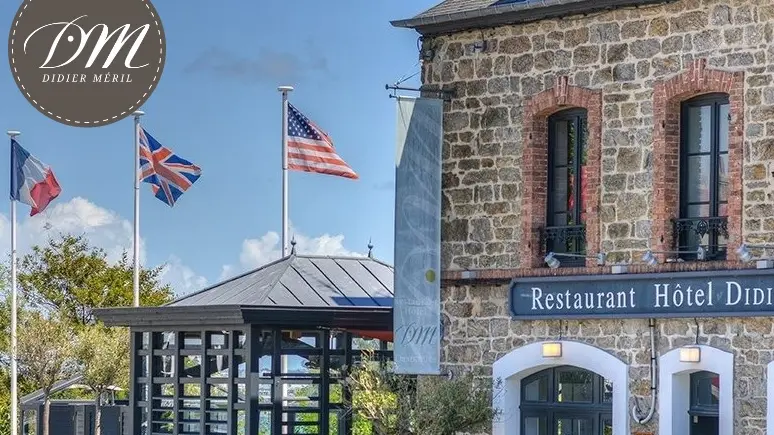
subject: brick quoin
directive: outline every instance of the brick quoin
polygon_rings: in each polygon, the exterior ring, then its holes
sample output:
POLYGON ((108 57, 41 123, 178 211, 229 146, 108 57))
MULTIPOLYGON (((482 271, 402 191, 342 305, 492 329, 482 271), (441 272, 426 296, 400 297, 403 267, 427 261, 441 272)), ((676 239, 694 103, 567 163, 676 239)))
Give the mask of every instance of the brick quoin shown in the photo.
MULTIPOLYGON (((582 108, 587 110, 587 123, 589 134, 587 146, 586 183, 584 190, 585 198, 586 252, 593 256, 599 251, 600 239, 599 209, 600 199, 602 91, 569 85, 568 76, 558 76, 553 87, 526 99, 525 106, 523 132, 524 142, 522 163, 524 186, 522 201, 521 226, 521 243, 519 249, 521 267, 528 268, 542 267, 544 253, 540 241, 539 228, 546 226, 548 143, 548 117, 553 113, 572 108, 582 108)), ((587 266, 596 265, 596 258, 587 259, 587 266)))
MULTIPOLYGON (((650 244, 652 251, 674 251, 674 244, 671 220, 679 218, 679 167, 680 145, 680 114, 682 102, 699 95, 710 93, 724 93, 729 95, 729 111, 731 118, 729 125, 728 155, 729 161, 728 231, 729 235, 727 251, 731 254, 742 242, 742 177, 743 155, 744 113, 744 71, 730 72, 706 68, 706 58, 693 61, 687 70, 673 77, 655 82, 653 97, 654 123, 653 146, 653 189, 652 230, 650 244)), ((663 262, 664 254, 657 254, 663 262)))

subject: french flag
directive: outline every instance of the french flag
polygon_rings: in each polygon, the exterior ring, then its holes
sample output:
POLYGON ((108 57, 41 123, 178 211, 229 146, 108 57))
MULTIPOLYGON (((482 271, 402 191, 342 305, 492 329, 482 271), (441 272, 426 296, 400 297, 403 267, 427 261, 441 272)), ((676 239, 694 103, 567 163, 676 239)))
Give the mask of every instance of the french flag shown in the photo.
POLYGON ((50 167, 40 161, 29 153, 12 138, 11 155, 11 199, 27 204, 31 207, 30 216, 33 216, 41 212, 61 193, 61 189, 50 167))

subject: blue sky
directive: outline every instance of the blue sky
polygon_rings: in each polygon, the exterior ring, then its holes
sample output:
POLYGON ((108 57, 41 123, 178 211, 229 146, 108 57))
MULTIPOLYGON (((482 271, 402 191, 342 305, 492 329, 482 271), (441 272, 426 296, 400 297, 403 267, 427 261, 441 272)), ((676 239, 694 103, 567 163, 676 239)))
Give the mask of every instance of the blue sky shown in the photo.
MULTIPOLYGON (((294 85, 289 101, 331 135, 339 153, 360 175, 359 180, 296 172, 290 172, 290 219, 295 231, 305 238, 308 249, 365 252, 369 237, 373 239, 375 256, 391 263, 393 254, 395 99, 390 99, 384 85, 419 71, 416 32, 392 27, 389 20, 409 17, 432 6, 436 1, 378 2, 343 0, 321 2, 266 0, 258 2, 154 1, 168 37, 166 65, 159 87, 144 106, 143 126, 164 145, 203 168, 201 177, 172 209, 152 196, 149 184, 141 186, 141 233, 148 265, 172 261, 178 269, 167 278, 180 287, 217 282, 226 266, 231 274, 273 254, 270 232, 281 232, 281 118, 278 85, 294 85)), ((20 204, 20 248, 45 240, 41 227, 45 220, 57 231, 86 231, 96 244, 109 249, 130 248, 133 206, 133 134, 131 118, 99 128, 76 128, 57 123, 37 112, 20 94, 7 67, 0 69, 0 128, 21 130, 20 144, 53 169, 64 191, 43 217, 26 223, 29 208, 20 204)), ((0 17, 6 17, 2 31, 5 36, 21 1, 0 2, 0 17)), ((8 192, 8 164, 0 165, 0 189, 8 192)), ((7 253, 9 230, 5 225, 1 240, 7 253)), ((418 86, 417 75, 404 84, 418 86)), ((0 210, 7 220, 8 206, 0 210)))

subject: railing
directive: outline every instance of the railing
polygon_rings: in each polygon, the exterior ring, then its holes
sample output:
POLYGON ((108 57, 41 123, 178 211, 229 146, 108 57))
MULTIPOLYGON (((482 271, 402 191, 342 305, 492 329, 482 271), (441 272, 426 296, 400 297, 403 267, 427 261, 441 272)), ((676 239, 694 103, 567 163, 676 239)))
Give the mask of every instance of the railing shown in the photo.
MULTIPOLYGON (((687 251, 696 252, 700 246, 705 249, 705 260, 726 260, 726 246, 728 238, 728 226, 727 217, 699 217, 691 218, 673 219, 673 238, 676 250, 681 251, 687 251)), ((679 258, 685 261, 693 261, 697 260, 697 254, 690 253, 680 254, 679 258)))
MULTIPOLYGON (((541 244, 545 247, 545 252, 563 253, 580 255, 585 254, 586 248, 586 230, 584 225, 575 225, 571 226, 554 226, 541 228, 541 244)), ((576 267, 580 267, 585 266, 585 258, 562 258, 561 266, 576 267)))

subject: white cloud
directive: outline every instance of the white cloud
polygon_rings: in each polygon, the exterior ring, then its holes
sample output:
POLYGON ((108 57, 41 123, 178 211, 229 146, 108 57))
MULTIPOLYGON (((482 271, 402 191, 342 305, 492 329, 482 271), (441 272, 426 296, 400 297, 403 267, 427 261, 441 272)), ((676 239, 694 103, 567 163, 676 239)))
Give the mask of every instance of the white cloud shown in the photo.
MULTIPOLYGON (((82 197, 75 197, 69 201, 52 203, 43 213, 32 217, 28 216, 28 207, 23 204, 17 204, 17 255, 22 256, 29 251, 32 246, 46 244, 49 238, 56 237, 60 234, 84 235, 92 246, 102 248, 106 253, 110 262, 118 260, 124 251, 128 252, 130 259, 133 251, 133 226, 131 221, 124 219, 115 212, 101 207, 82 197)), ((189 268, 183 264, 179 258, 171 256, 164 266, 162 282, 170 284, 179 295, 201 288, 206 283, 206 278, 197 275, 189 268)), ((0 214, 0 253, 4 260, 10 257, 10 219, 8 214, 0 214)), ((140 237, 140 264, 146 266, 146 242, 140 237)))
MULTIPOLYGON (((56 237, 60 234, 84 235, 92 246, 101 248, 106 252, 109 261, 117 261, 125 250, 132 255, 133 226, 131 221, 124 218, 115 212, 101 207, 82 197, 76 197, 66 202, 54 202, 42 213, 33 217, 28 216, 29 208, 22 204, 17 204, 17 253, 21 258, 33 245, 45 245, 50 237, 56 237)), ((245 239, 242 243, 237 264, 224 265, 219 280, 225 279, 238 273, 258 267, 281 257, 280 237, 278 233, 270 231, 257 238, 245 239)), ((178 296, 202 289, 208 285, 208 280, 187 266, 175 255, 170 255, 162 267, 161 281, 171 285, 178 296)), ((344 236, 325 233, 316 237, 311 237, 299 232, 291 224, 289 233, 296 236, 296 252, 303 254, 326 255, 364 256, 364 254, 348 250, 344 245, 344 236)), ((3 261, 10 257, 10 219, 8 215, 0 213, 0 254, 3 261)), ((146 267, 146 242, 140 237, 140 263, 146 267)))
MULTIPOLYGON (((219 279, 222 280, 247 270, 254 269, 272 261, 281 258, 281 244, 280 235, 272 230, 257 239, 245 239, 242 243, 241 251, 239 257, 239 266, 229 264, 223 266, 219 279)), ((331 235, 326 233, 316 237, 310 237, 295 230, 291 225, 288 232, 295 237, 296 244, 295 248, 297 253, 311 255, 366 256, 364 254, 348 250, 344 246, 344 235, 331 235)))
POLYGON ((197 291, 207 286, 207 278, 196 274, 191 268, 187 266, 177 257, 172 255, 163 266, 160 279, 164 282, 170 283, 178 295, 182 295, 197 291))

